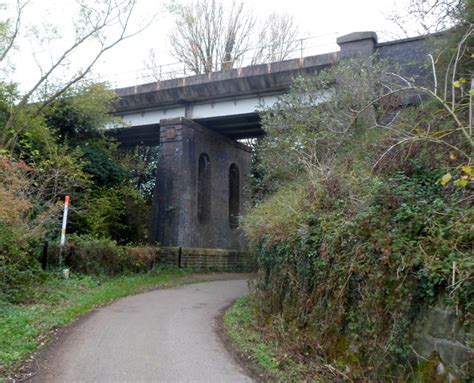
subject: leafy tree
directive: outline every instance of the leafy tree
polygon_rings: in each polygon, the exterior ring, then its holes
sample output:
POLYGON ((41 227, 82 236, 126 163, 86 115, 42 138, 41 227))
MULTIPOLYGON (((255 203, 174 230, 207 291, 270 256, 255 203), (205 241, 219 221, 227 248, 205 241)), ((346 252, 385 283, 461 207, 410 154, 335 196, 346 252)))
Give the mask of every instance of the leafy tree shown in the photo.
POLYGON ((63 142, 66 140, 73 143, 79 143, 86 140, 104 137, 104 127, 108 124, 112 123, 116 120, 111 116, 110 112, 116 99, 115 93, 103 84, 84 82, 71 88, 59 98, 52 102, 50 106, 45 111, 45 116, 47 125, 59 134, 58 139, 63 142))
POLYGON ((91 176, 96 185, 101 186, 107 186, 111 187, 120 184, 128 177, 128 173, 124 167, 117 162, 117 151, 116 147, 105 142, 99 143, 87 142, 80 146, 83 161, 85 161, 84 170, 87 173, 91 176))
POLYGON ((141 193, 133 187, 126 185, 121 185, 116 187, 95 189, 84 195, 82 202, 83 217, 87 226, 80 231, 90 233, 101 238, 110 238, 116 241, 120 244, 139 243, 143 244, 147 242, 148 233, 149 215, 150 208, 147 202, 141 193))
POLYGON ((127 170, 129 174, 131 184, 137 189, 140 190, 150 204, 154 191, 156 180, 156 169, 158 164, 159 150, 158 146, 137 146, 121 153, 121 163, 127 170))
POLYGON ((311 77, 301 77, 296 79, 289 93, 281 98, 272 107, 262 110, 262 125, 266 133, 257 146, 259 162, 256 172, 260 175, 259 188, 272 192, 280 186, 299 179, 301 177, 317 180, 325 177, 331 167, 348 153, 354 151, 354 141, 369 140, 374 136, 385 134, 370 129, 370 126, 376 123, 376 114, 374 109, 367 108, 362 112, 358 112, 376 97, 382 94, 381 81, 387 67, 385 63, 370 58, 365 61, 355 60, 346 61, 330 69, 321 71, 318 75, 311 77))
POLYGON ((473 22, 472 6, 472 2, 461 0, 409 0, 408 5, 405 9, 395 8, 388 13, 387 18, 398 28, 398 33, 405 37, 424 35, 434 33, 445 31, 453 27, 459 27, 460 24, 473 22))
MULTIPOLYGON (((27 300, 35 284, 40 283, 40 269, 38 261, 39 244, 45 240, 54 240, 59 236, 63 196, 71 195, 70 231, 111 238, 123 243, 146 241, 149 209, 145 197, 133 186, 128 168, 123 165, 115 143, 104 134, 104 126, 113 120, 110 111, 116 96, 104 85, 84 81, 87 75, 102 55, 120 42, 136 33, 128 31, 136 0, 77 1, 79 13, 74 17, 75 35, 70 45, 60 52, 48 52, 51 60, 45 63, 33 52, 34 60, 40 67, 40 74, 29 90, 22 92, 4 76, 14 70, 10 57, 18 47, 18 37, 31 27, 23 23, 23 13, 30 1, 17 0, 16 18, 0 21, 0 85, 0 300, 19 302, 27 300), (90 55, 83 68, 76 72, 62 70, 75 57, 86 49, 90 55)), ((30 36, 33 47, 39 49, 59 38, 51 27, 52 34, 39 33, 36 37, 30 36)))
POLYGON ((8 120, 11 112, 12 107, 16 101, 18 97, 18 92, 16 84, 13 84, 0 81, 0 126, 4 126, 8 120))
MULTIPOLYGON (((59 98, 45 112, 48 129, 56 134, 58 144, 69 146, 70 150, 78 151, 83 171, 89 181, 85 187, 74 192, 74 207, 70 219, 70 228, 72 232, 90 234, 98 237, 111 238, 122 244, 131 242, 140 243, 146 242, 151 198, 142 187, 144 171, 148 157, 124 153, 113 140, 104 133, 104 125, 115 120, 109 112, 116 95, 99 84, 90 84, 79 88, 71 89, 67 96, 59 98)), ((137 154, 145 151, 136 149, 137 154)))
MULTIPOLYGON (((72 88, 86 78, 94 66, 103 55, 122 41, 140 32, 143 28, 130 32, 130 25, 136 4, 135 0, 105 0, 100 2, 86 1, 78 2, 78 13, 72 22, 75 27, 75 35, 70 45, 60 52, 55 54, 51 51, 51 60, 46 63, 37 62, 40 67, 40 74, 31 87, 18 97, 18 101, 11 110, 5 123, 0 128, 0 147, 12 150, 16 145, 20 136, 27 128, 28 124, 25 118, 26 114, 33 119, 42 114, 55 100, 64 95, 72 88), (91 56, 82 68, 76 72, 67 74, 61 73, 61 69, 80 52, 87 45, 91 56)), ((5 63, 14 48, 21 30, 29 28, 22 23, 23 12, 29 1, 18 1, 15 21, 3 20, 0 24, 3 31, 0 35, 0 54, 2 69, 5 70, 5 63)), ((50 35, 40 35, 37 40, 35 36, 31 36, 32 42, 42 46, 58 38, 58 34, 54 33, 50 35)), ((55 27, 48 29, 54 31, 55 27)))

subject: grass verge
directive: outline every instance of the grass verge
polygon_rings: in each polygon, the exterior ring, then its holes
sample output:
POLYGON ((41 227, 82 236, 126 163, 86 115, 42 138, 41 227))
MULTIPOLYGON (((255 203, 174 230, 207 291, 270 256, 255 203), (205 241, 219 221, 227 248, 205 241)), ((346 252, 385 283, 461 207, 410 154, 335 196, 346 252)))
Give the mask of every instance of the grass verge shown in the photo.
POLYGON ((258 311, 250 295, 238 299, 224 314, 224 331, 232 346, 239 356, 241 360, 262 382, 346 382, 345 376, 334 367, 327 363, 321 358, 306 350, 299 349, 300 342, 297 333, 290 333, 279 320, 259 320, 258 311))
POLYGON ((261 334, 255 326, 256 319, 254 310, 249 296, 245 296, 238 299, 226 312, 224 316, 224 328, 232 344, 242 357, 255 363, 256 366, 249 367, 257 367, 257 374, 272 376, 277 372, 278 367, 272 345, 265 341, 261 334))
POLYGON ((47 274, 44 282, 37 286, 29 304, 15 305, 0 301, 0 383, 32 353, 48 342, 48 334, 52 329, 68 325, 83 314, 97 307, 108 303, 116 299, 142 292, 153 287, 163 287, 169 285, 177 285, 187 282, 192 282, 192 278, 186 278, 190 272, 180 269, 158 269, 150 273, 116 277, 97 277, 74 275, 68 280, 64 280, 51 273, 47 274))
POLYGON ((251 296, 245 296, 240 298, 228 309, 224 315, 224 330, 234 349, 238 354, 243 363, 257 376, 263 381, 268 382, 294 382, 296 377, 298 382, 306 380, 300 380, 302 365, 288 358, 286 354, 282 352, 280 345, 270 336, 268 336, 268 328, 264 328, 258 324, 257 317, 257 312, 253 302, 251 296))

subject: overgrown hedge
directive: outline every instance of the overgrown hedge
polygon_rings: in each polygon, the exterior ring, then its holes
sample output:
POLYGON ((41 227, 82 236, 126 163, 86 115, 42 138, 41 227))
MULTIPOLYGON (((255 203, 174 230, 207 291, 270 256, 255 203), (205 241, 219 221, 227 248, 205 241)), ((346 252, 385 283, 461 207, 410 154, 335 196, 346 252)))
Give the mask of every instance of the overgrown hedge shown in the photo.
POLYGON ((149 271, 154 268, 159 261, 159 254, 158 247, 148 246, 120 246, 115 241, 108 239, 100 239, 85 235, 83 236, 73 235, 69 237, 67 245, 64 252, 66 264, 75 272, 86 274, 102 274, 115 275, 120 273, 139 272, 149 271))
POLYGON ((390 381, 409 373, 408 358, 412 350, 413 323, 428 306, 442 298, 458 310, 459 318, 466 325, 472 324, 474 303, 472 245, 474 241, 474 211, 465 198, 468 191, 453 187, 444 188, 436 182, 444 173, 412 165, 404 171, 385 178, 377 177, 359 179, 334 176, 315 185, 305 182, 286 188, 253 210, 246 220, 246 229, 251 238, 260 269, 256 292, 263 323, 279 323, 277 331, 282 338, 297 334, 290 342, 295 353, 316 360, 322 358, 338 367, 352 379, 367 381, 390 381))
MULTIPOLYGON (((98 238, 88 235, 69 235, 63 252, 64 266, 70 268, 71 272, 87 275, 106 275, 113 276, 122 274, 146 272, 154 269, 159 262, 159 248, 155 246, 122 246, 110 239, 98 238)), ((6 254, 14 254, 15 262, 4 262, 0 264, 0 301, 4 300, 15 303, 28 302, 32 291, 39 286, 48 275, 41 269, 40 262, 42 246, 31 243, 15 232, 16 228, 10 228, 0 225, 0 260, 6 259, 6 254)), ((48 271, 58 271, 59 247, 50 245, 48 253, 48 271)))

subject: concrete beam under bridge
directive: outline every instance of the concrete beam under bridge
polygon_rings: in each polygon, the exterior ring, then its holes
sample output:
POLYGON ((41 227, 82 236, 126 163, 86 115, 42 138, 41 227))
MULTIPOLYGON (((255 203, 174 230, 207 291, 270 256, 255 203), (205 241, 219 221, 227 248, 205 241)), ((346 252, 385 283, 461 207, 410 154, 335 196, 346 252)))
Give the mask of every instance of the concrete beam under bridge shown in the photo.
POLYGON ((123 125, 114 128, 133 129, 137 128, 135 138, 132 132, 118 132, 117 136, 124 146, 139 144, 152 145, 156 143, 151 137, 161 120, 181 117, 198 122, 208 128, 234 139, 256 137, 263 134, 258 115, 258 110, 263 107, 270 107, 287 91, 296 76, 312 74, 337 62, 339 52, 243 68, 224 71, 126 88, 116 90, 119 99, 115 114, 123 119, 123 125))
MULTIPOLYGON (((254 138, 264 135, 260 123, 260 118, 258 113, 250 113, 234 116, 226 116, 215 118, 211 118, 195 119, 194 121, 204 127, 232 139, 254 138)), ((154 124, 139 126, 135 126, 127 128, 115 129, 112 131, 113 135, 119 142, 122 148, 126 148, 136 146, 158 146, 160 143, 160 126, 162 119, 158 124, 154 124)))
POLYGON ((257 113, 258 107, 269 107, 273 105, 284 92, 278 94, 262 96, 256 95, 252 95, 248 97, 216 100, 211 100, 206 102, 190 103, 185 106, 175 106, 171 108, 162 107, 150 110, 144 110, 137 112, 124 114, 122 118, 126 126, 140 126, 153 124, 163 119, 181 118, 181 117, 193 120, 219 118, 229 116, 236 116, 257 113))

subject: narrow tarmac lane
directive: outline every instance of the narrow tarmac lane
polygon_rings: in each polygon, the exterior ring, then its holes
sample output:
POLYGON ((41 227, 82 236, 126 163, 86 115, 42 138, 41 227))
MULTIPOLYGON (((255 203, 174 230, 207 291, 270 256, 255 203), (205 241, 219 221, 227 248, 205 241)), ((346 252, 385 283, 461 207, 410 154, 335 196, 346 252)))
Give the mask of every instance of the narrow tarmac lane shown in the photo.
POLYGON ((216 318, 222 309, 238 297, 247 293, 247 282, 243 280, 226 280, 193 284, 170 289, 158 290, 122 299, 106 307, 100 309, 71 329, 39 362, 39 373, 29 380, 35 382, 218 382, 249 382, 253 381, 237 363, 230 356, 216 333, 216 318))

